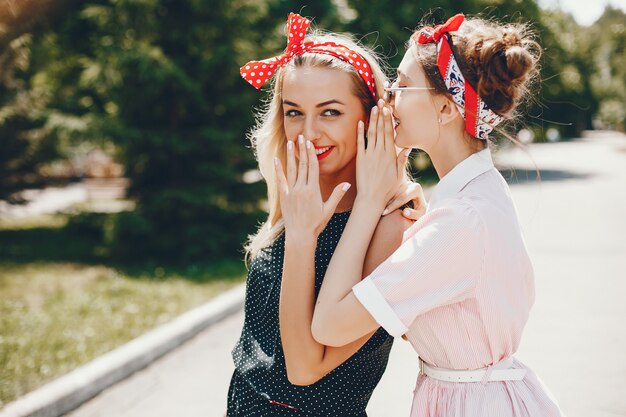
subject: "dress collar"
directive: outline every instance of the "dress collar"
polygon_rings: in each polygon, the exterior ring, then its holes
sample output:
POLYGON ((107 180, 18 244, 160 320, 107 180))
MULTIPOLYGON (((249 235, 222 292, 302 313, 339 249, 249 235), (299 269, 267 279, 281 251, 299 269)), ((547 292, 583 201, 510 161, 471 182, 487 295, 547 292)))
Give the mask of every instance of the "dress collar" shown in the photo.
POLYGON ((488 147, 471 155, 459 163, 439 181, 433 190, 429 205, 446 198, 453 196, 463 189, 471 180, 495 167, 494 166, 491 153, 488 147))

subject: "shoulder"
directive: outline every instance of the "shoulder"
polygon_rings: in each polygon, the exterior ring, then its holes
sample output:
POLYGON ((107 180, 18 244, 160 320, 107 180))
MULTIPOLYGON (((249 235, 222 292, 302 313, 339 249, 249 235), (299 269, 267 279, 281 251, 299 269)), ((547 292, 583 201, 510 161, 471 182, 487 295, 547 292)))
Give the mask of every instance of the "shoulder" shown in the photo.
POLYGON ((423 228, 435 227, 440 233, 446 230, 451 229, 458 231, 464 231, 472 233, 478 233, 482 232, 484 228, 483 211, 484 202, 473 197, 464 196, 460 198, 452 198, 444 202, 431 210, 420 219, 423 228))
POLYGON ((372 243, 382 242, 382 243, 394 241, 399 238, 401 240, 404 233, 408 228, 414 224, 414 221, 408 219, 403 216, 401 210, 398 209, 380 218, 376 228, 372 239, 372 243))
POLYGON ((405 218, 402 214, 400 210, 396 210, 381 218, 375 230, 366 255, 363 272, 363 276, 369 275, 374 269, 394 252, 401 245, 405 231, 415 223, 405 218))

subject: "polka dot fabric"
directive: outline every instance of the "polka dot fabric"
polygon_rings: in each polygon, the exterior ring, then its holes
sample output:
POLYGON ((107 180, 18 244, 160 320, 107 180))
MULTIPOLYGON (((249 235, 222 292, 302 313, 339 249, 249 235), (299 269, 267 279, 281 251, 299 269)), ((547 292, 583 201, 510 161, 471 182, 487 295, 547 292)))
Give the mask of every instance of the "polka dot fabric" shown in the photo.
MULTIPOLYGON (((284 234, 271 245, 260 252, 251 263, 247 281, 244 328, 232 353, 236 369, 231 380, 228 398, 228 417, 263 417, 288 415, 293 416, 364 417, 367 404, 386 367, 393 339, 385 330, 379 329, 361 349, 345 362, 314 384, 307 386, 298 386, 290 384, 287 377, 279 330, 279 302, 284 252, 284 234)), ((315 257, 315 289, 318 294, 327 267, 349 217, 347 213, 335 213, 319 237, 315 257)))
POLYGON ((342 45, 332 42, 317 43, 313 42, 303 42, 311 21, 295 13, 290 13, 288 17, 287 40, 287 47, 282 55, 277 56, 260 61, 251 61, 240 68, 240 75, 258 90, 276 71, 278 66, 282 66, 291 61, 294 57, 307 53, 315 53, 331 55, 351 64, 357 71, 367 86, 373 97, 376 98, 374 77, 368 63, 361 55, 342 45))

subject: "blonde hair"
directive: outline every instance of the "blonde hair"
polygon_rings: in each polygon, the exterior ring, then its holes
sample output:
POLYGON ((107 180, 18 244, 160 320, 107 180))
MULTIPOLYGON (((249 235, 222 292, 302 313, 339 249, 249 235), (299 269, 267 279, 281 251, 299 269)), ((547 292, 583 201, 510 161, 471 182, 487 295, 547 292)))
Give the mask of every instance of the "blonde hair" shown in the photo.
POLYGON ((353 92, 360 99, 366 116, 378 99, 383 97, 386 77, 373 51, 359 44, 349 36, 314 31, 305 38, 305 42, 333 42, 345 46, 359 54, 368 62, 374 76, 376 99, 373 98, 366 84, 352 65, 331 55, 315 53, 306 53, 296 57, 283 67, 278 69, 272 80, 272 95, 261 110, 256 119, 256 125, 251 131, 248 136, 258 162, 260 171, 267 185, 269 214, 267 219, 249 239, 245 247, 247 261, 251 260, 263 249, 275 241, 284 232, 284 223, 281 212, 278 189, 276 185, 273 158, 277 156, 286 167, 286 138, 283 125, 284 121, 284 113, 282 109, 282 82, 285 72, 297 67, 318 67, 342 70, 351 75, 353 92))

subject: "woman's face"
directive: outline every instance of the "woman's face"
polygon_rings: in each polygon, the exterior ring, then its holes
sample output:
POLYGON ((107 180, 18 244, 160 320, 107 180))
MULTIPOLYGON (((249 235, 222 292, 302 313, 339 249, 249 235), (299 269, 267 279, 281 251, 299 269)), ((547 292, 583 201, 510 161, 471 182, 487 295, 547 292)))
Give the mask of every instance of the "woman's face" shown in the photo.
POLYGON ((320 176, 327 175, 338 176, 354 174, 357 148, 357 124, 359 120, 366 121, 361 102, 351 91, 353 81, 350 75, 343 70, 305 66, 290 69, 283 77, 282 100, 284 119, 284 128, 287 139, 297 142, 298 135, 302 135, 314 145, 318 159, 320 176))
MULTIPOLYGON (((391 103, 396 124, 396 146, 404 148, 417 148, 428 151, 439 136, 439 129, 438 116, 435 105, 435 98, 431 90, 409 90, 396 92, 391 103)), ((398 68, 398 77, 394 87, 430 87, 423 69, 414 56, 413 45, 405 54, 398 68)))

